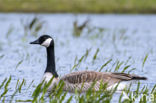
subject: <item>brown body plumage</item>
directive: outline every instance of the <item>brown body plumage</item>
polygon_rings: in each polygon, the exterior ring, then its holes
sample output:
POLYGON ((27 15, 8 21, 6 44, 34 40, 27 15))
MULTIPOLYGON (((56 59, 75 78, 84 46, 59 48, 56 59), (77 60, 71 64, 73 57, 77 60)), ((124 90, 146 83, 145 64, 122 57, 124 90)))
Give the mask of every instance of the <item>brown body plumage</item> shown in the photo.
POLYGON ((128 74, 124 73, 117 73, 103 72, 87 71, 82 71, 78 72, 74 72, 66 75, 60 78, 57 78, 57 82, 55 79, 55 84, 51 85, 52 86, 56 85, 60 80, 64 82, 64 91, 74 92, 76 88, 79 92, 80 91, 84 92, 88 90, 95 81, 94 89, 93 87, 93 89, 97 91, 99 90, 100 85, 101 81, 103 84, 106 83, 108 88, 115 85, 120 82, 124 81, 139 80, 146 80, 146 77, 142 77, 135 75, 128 74))

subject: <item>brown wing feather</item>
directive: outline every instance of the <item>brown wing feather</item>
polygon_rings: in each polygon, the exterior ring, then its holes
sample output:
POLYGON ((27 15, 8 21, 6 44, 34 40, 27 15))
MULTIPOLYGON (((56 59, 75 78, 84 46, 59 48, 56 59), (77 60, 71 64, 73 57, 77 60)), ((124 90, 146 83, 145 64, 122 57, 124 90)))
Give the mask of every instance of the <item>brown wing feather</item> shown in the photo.
POLYGON ((61 80, 62 80, 69 83, 73 84, 77 84, 85 82, 86 84, 87 82, 90 83, 88 82, 101 81, 102 79, 103 83, 108 83, 108 86, 110 86, 121 81, 124 81, 133 80, 137 78, 139 80, 140 78, 140 81, 142 77, 136 76, 137 75, 132 75, 124 73, 113 73, 103 72, 87 71, 82 71, 78 72, 74 72, 66 75, 61 78, 61 80))
POLYGON ((111 78, 109 73, 105 73, 92 71, 83 71, 79 72, 75 72, 68 74, 61 78, 63 80, 67 82, 75 84, 76 83, 91 82, 102 80, 105 81, 109 81, 111 78))

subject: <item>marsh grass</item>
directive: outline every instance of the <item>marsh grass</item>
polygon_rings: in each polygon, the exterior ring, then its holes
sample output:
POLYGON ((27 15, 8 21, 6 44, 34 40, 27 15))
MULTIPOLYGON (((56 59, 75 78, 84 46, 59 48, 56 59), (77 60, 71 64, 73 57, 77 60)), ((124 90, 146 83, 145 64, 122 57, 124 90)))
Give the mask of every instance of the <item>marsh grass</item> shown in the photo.
MULTIPOLYGON (((30 98, 26 99, 21 99, 16 97, 16 95, 20 95, 20 94, 28 92, 29 89, 33 89, 29 87, 34 84, 32 79, 32 83, 31 81, 29 85, 24 85, 26 84, 26 80, 25 79, 21 80, 17 80, 16 85, 13 92, 12 92, 11 96, 6 96, 11 94, 8 92, 10 84, 11 86, 12 77, 10 76, 9 78, 5 78, 0 85, 0 90, 4 92, 1 92, 0 102, 7 103, 9 99, 9 103, 11 103, 15 101, 17 102, 24 103, 22 102, 42 103, 46 103, 44 102, 53 103, 71 103, 74 101, 77 103, 82 103, 80 102, 87 103, 92 102, 99 103, 108 102, 113 102, 114 96, 116 93, 116 88, 110 91, 106 90, 107 84, 102 84, 100 85, 100 89, 99 91, 95 91, 91 88, 93 88, 95 84, 94 82, 89 90, 85 93, 78 92, 76 89, 75 92, 70 95, 67 94, 71 94, 66 91, 63 91, 63 89, 64 83, 62 82, 59 83, 52 92, 47 92, 49 86, 53 79, 53 77, 48 84, 44 84, 43 82, 38 85, 36 85, 35 89, 31 92, 32 96, 30 98), (26 90, 22 90, 23 87, 27 88, 26 90)), ((124 91, 125 93, 122 92, 119 98, 118 102, 121 103, 125 103, 130 102, 134 103, 134 102, 139 100, 142 103, 142 102, 146 103, 150 100, 146 100, 149 98, 154 95, 153 100, 155 100, 156 96, 155 98, 156 89, 155 91, 156 85, 152 88, 152 89, 145 85, 142 89, 140 86, 141 84, 139 81, 137 87, 135 90, 132 91, 131 89, 131 85, 130 87, 125 89, 124 91), (127 98, 124 97, 126 94, 127 98), (151 96, 148 95, 150 94, 151 96)), ((118 60, 116 61, 114 61, 111 59, 106 60, 103 65, 99 68, 99 71, 110 71, 119 72, 117 71, 127 72, 131 71, 130 64, 129 66, 127 62, 131 59, 129 58, 124 62, 123 60, 122 62, 118 60), (103 69, 109 65, 113 65, 113 69, 103 69)), ((75 64, 74 68, 78 68, 81 64, 82 62, 86 61, 87 58, 91 50, 92 49, 87 49, 85 53, 78 59, 78 57, 76 57, 75 64)), ((98 48, 95 53, 93 55, 94 58, 91 59, 96 60, 98 55, 97 55, 99 51, 98 48)), ((16 67, 17 67, 21 64, 20 60, 16 67)), ((156 101, 152 101, 153 103, 156 101)))
POLYGON ((108 64, 113 60, 111 59, 107 60, 109 61, 105 61, 107 62, 103 64, 99 70, 100 73, 104 67, 108 65, 106 64, 108 64))
MULTIPOLYGON (((124 44, 129 40, 130 40, 129 34, 128 36, 127 34, 129 30, 128 28, 114 28, 113 30, 109 28, 101 27, 97 27, 90 24, 91 20, 89 19, 87 19, 87 20, 83 22, 80 26, 78 24, 79 20, 74 21, 73 24, 73 28, 72 32, 73 31, 72 35, 75 37, 83 37, 88 38, 92 40, 96 40, 99 39, 105 41, 105 40, 110 41, 112 45, 113 45, 116 52, 119 53, 120 53, 120 49, 119 51, 118 46, 119 43, 124 44)), ((96 54, 93 58, 95 59, 96 58, 96 54)))
POLYGON ((85 55, 84 53, 78 61, 77 55, 75 58, 74 63, 74 64, 70 71, 72 72, 73 70, 77 70, 77 67, 78 69, 82 61, 86 61, 87 58, 91 50, 91 48, 89 49, 87 49, 85 53, 85 55))
POLYGON ((156 1, 154 0, 140 0, 142 1, 134 0, 112 0, 71 0, 45 0, 47 1, 41 0, 21 0, 23 1, 15 0, 0 0, 0 11, 5 12, 44 12, 42 13, 49 12, 53 12, 55 13, 60 12, 64 12, 83 13, 155 13, 156 11, 156 5, 155 7, 156 1))
POLYGON ((76 37, 82 37, 80 36, 88 37, 92 39, 99 38, 103 38, 103 35, 106 30, 107 32, 107 29, 106 28, 96 27, 93 26, 88 23, 91 21, 88 17, 87 20, 86 20, 80 25, 78 25, 79 21, 77 20, 76 19, 73 23, 73 30, 71 31, 73 31, 72 35, 76 37))
POLYGON ((25 36, 30 35, 37 37, 37 36, 39 33, 43 28, 43 26, 45 22, 38 17, 34 17, 30 20, 28 20, 24 19, 26 20, 22 19, 21 22, 22 26, 24 30, 24 34, 25 36))
POLYGON ((144 58, 143 61, 142 66, 142 70, 143 70, 145 63, 146 62, 149 55, 148 53, 147 53, 144 58))
MULTIPOLYGON (((82 93, 82 94, 76 91, 75 91, 74 95, 68 96, 66 99, 67 93, 68 92, 63 92, 63 83, 59 83, 61 84, 58 84, 54 91, 49 95, 47 96, 45 95, 48 85, 43 88, 41 93, 40 88, 39 90, 37 86, 37 89, 33 92, 38 94, 31 100, 17 100, 17 102, 30 102, 30 101, 34 103, 39 102, 60 103, 65 102, 72 103, 74 98, 78 103, 85 102, 83 103, 94 102, 98 103, 105 102, 111 102, 118 86, 118 84, 113 90, 109 91, 106 90, 107 84, 103 84, 101 83, 99 91, 95 91, 91 89, 93 88, 95 84, 94 82, 90 88, 86 93, 82 93)), ((138 82, 136 89, 137 90, 131 91, 131 85, 122 92, 119 99, 119 103, 127 103, 131 102, 133 103, 139 101, 142 103, 146 103, 149 102, 149 98, 153 98, 153 100, 151 99, 151 102, 154 103, 156 98, 154 93, 156 92, 155 89, 155 85, 151 90, 146 86, 144 86, 144 87, 140 89, 140 82, 138 82), (124 97, 126 96, 127 98, 124 97), (151 97, 152 96, 154 97, 151 97)), ((39 85, 40 87, 40 84, 39 85)))
MULTIPOLYGON (((118 85, 113 89, 109 91, 106 89, 107 85, 108 84, 100 84, 100 89, 99 91, 95 91, 91 88, 93 88, 95 84, 94 82, 88 91, 85 93, 78 92, 77 90, 69 96, 67 91, 63 91, 64 83, 62 82, 55 86, 52 92, 47 92, 48 88, 53 80, 53 78, 47 83, 45 83, 43 82, 38 85, 37 84, 35 88, 32 92, 32 97, 24 100, 16 98, 15 99, 16 95, 27 92, 28 89, 31 89, 30 86, 33 85, 33 80, 28 86, 27 84, 26 90, 22 90, 26 83, 25 79, 24 79, 20 82, 21 81, 17 80, 16 85, 14 91, 10 97, 7 97, 9 88, 8 88, 11 83, 12 78, 11 76, 7 79, 6 77, 0 85, 0 90, 3 90, 0 97, 0 101, 5 102, 3 103, 9 102, 5 100, 7 99, 11 103, 15 101, 17 102, 21 102, 44 103, 46 102, 51 103, 65 103, 63 102, 71 103, 74 101, 78 102, 76 103, 81 103, 81 102, 85 103, 94 102, 99 103, 108 102, 113 102, 114 96, 116 94, 116 90, 118 85)), ((151 100, 152 103, 154 103, 156 99, 156 85, 153 86, 153 88, 150 88, 146 85, 143 86, 145 87, 141 87, 141 83, 139 81, 135 90, 133 89, 132 91, 132 85, 131 85, 122 92, 119 97, 118 100, 119 103, 133 103, 137 101, 140 101, 140 103, 147 103, 151 100), (126 99, 125 97, 126 94, 126 99)), ((103 71, 110 71, 119 72, 117 71, 127 72, 131 71, 133 68, 130 69, 130 65, 127 65, 127 61, 123 62, 125 61, 119 62, 121 61, 115 61, 115 63, 112 59, 108 59, 99 69, 99 71, 102 71, 104 67, 107 67, 107 65, 113 62, 114 66, 114 69, 106 69, 103 71)), ((82 61, 86 59, 89 52, 87 49, 86 52, 80 59, 78 59, 76 66, 80 65, 82 61)))
POLYGON ((22 64, 23 60, 21 60, 17 63, 16 68, 16 69, 22 64))
POLYGON ((8 87, 11 81, 11 75, 8 80, 6 79, 5 78, 1 85, 1 89, 4 85, 4 89, 2 90, 4 90, 0 96, 0 101, 2 98, 5 99, 5 95, 6 95, 8 91, 8 87), (5 84, 5 82, 6 82, 6 83, 5 84))
POLYGON ((85 21, 80 25, 78 25, 78 20, 75 20, 73 23, 73 36, 80 37, 82 34, 84 30, 87 26, 89 22, 89 19, 88 19, 85 21))

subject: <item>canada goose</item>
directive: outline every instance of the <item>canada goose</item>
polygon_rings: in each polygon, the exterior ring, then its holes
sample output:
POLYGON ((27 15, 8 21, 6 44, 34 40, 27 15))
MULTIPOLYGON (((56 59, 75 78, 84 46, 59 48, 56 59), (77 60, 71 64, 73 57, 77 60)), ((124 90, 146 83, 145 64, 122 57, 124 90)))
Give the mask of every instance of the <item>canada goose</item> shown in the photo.
POLYGON ((53 76, 54 78, 50 86, 50 88, 49 90, 61 80, 64 82, 64 91, 67 91, 74 92, 75 89, 80 90, 84 92, 90 88, 91 84, 95 81, 96 81, 96 83, 93 89, 97 91, 99 90, 100 83, 102 80, 102 83, 107 83, 108 88, 110 88, 114 86, 120 82, 124 81, 139 80, 144 80, 148 79, 145 77, 141 77, 136 75, 123 73, 119 73, 103 72, 88 71, 84 71, 74 72, 66 75, 62 77, 59 77, 56 71, 55 65, 55 61, 54 44, 54 40, 51 36, 47 35, 42 35, 36 40, 30 43, 31 44, 38 44, 46 47, 47 55, 47 64, 45 72, 43 76, 43 80, 46 82, 49 82, 53 76), (83 87, 81 89, 81 87, 83 83, 83 87))

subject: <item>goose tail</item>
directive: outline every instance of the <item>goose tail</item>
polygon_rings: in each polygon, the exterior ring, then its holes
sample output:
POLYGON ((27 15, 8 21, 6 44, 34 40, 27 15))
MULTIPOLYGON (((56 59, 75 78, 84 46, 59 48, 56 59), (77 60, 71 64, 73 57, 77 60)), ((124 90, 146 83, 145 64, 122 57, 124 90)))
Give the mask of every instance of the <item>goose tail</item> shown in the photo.
POLYGON ((135 80, 147 80, 147 78, 142 76, 140 76, 133 74, 119 73, 111 73, 115 76, 114 77, 124 81, 135 80))
POLYGON ((132 75, 132 80, 147 80, 147 78, 142 76, 132 75))

